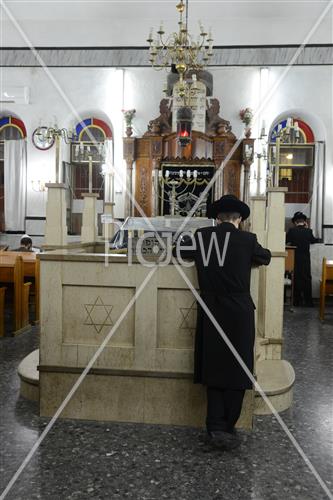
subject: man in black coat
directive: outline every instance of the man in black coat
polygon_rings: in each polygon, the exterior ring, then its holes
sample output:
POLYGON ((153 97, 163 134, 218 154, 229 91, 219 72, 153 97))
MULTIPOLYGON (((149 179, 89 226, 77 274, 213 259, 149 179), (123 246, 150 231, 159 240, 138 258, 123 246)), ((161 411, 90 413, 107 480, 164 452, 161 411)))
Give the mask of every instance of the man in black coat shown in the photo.
POLYGON ((312 292, 311 263, 310 254, 310 244, 317 243, 319 240, 315 238, 312 231, 307 224, 307 216, 301 212, 296 212, 293 217, 292 220, 294 227, 288 230, 286 237, 286 243, 296 247, 295 254, 294 283, 294 305, 297 306, 304 305, 308 307, 313 307, 312 292))
MULTIPOLYGON (((195 259, 201 296, 205 304, 237 351, 249 370, 253 372, 255 330, 254 315, 255 307, 250 294, 251 266, 268 265, 271 258, 270 251, 260 246, 255 234, 239 230, 240 221, 247 219, 250 213, 249 207, 232 195, 226 195, 211 205, 209 215, 217 220, 217 227, 200 228, 195 234, 195 251, 181 251, 181 257, 195 259), (225 250, 224 262, 220 259, 225 250)), ((252 383, 229 348, 204 311, 198 303, 198 313, 195 343, 195 355, 194 382, 207 385, 207 416, 206 423, 208 435, 211 443, 217 446, 224 446, 234 440, 234 427, 240 415, 245 389, 252 389, 252 383)))

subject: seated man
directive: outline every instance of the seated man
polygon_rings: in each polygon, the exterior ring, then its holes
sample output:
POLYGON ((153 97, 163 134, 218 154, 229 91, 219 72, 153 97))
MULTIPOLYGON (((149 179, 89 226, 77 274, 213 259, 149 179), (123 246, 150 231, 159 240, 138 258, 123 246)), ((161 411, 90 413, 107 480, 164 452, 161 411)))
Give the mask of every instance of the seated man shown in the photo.
POLYGON ((36 247, 33 247, 33 243, 31 237, 28 235, 26 234, 22 236, 20 240, 20 247, 16 249, 12 250, 14 251, 21 252, 32 252, 39 253, 40 251, 40 249, 36 247))

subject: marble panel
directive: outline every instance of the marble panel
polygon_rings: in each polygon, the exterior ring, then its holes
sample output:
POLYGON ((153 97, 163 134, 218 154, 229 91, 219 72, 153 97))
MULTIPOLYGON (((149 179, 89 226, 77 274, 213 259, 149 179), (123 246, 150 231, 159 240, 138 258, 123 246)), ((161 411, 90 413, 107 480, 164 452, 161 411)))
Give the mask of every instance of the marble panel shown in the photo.
POLYGON ((194 339, 196 324, 197 310, 197 306, 195 298, 190 290, 158 289, 157 295, 158 299, 158 303, 157 307, 158 313, 158 320, 157 347, 162 348, 193 349, 194 339))
MULTIPOLYGON (((108 420, 132 422, 142 422, 144 417, 144 388, 145 380, 141 377, 117 377, 88 375, 82 383, 75 394, 62 413, 62 417, 93 420, 108 420)), ((78 377, 78 374, 48 373, 41 373, 40 380, 40 390, 41 400, 40 409, 40 415, 45 416, 49 416, 53 415, 74 384, 78 377)))
MULTIPOLYGON (((99 286, 109 287, 111 282, 113 286, 133 287, 138 279, 138 271, 139 265, 130 266, 126 263, 108 261, 108 255, 100 261, 94 261, 94 258, 101 257, 94 253, 91 257, 91 261, 89 261, 90 254, 85 254, 81 257, 88 260, 79 261, 81 255, 75 255, 74 261, 63 261, 63 283, 67 285, 81 285, 94 286, 97 282, 99 286)), ((145 274, 142 279, 144 279, 145 274)))
POLYGON ((205 390, 203 386, 194 385, 191 380, 177 379, 167 379, 147 378, 145 382, 144 423, 186 425, 204 427, 206 414, 206 397, 205 390))
MULTIPOLYGON (((204 387, 200 385, 194 385, 191 379, 175 378, 161 378, 124 376, 96 375, 90 374, 84 380, 62 413, 61 417, 77 419, 128 422, 134 422, 189 426, 205 428, 206 406, 206 392, 204 387)), ((78 378, 78 374, 40 372, 40 416, 52 416, 58 408, 78 378)), ((238 428, 252 428, 253 391, 246 391, 242 412, 237 424, 238 428)))
POLYGON ((193 364, 194 357, 193 348, 189 349, 169 348, 157 348, 155 351, 155 369, 160 371, 186 373, 192 374, 194 369, 193 364))
MULTIPOLYGON (((133 297, 135 292, 135 288, 117 287, 79 286, 71 286, 65 285, 63 288, 63 297, 62 301, 63 309, 63 325, 62 333, 63 343, 80 344, 99 345, 115 324, 123 311, 133 297)), ((135 304, 129 310, 110 340, 110 345, 129 347, 134 345, 135 323, 134 325, 135 309, 135 304)))

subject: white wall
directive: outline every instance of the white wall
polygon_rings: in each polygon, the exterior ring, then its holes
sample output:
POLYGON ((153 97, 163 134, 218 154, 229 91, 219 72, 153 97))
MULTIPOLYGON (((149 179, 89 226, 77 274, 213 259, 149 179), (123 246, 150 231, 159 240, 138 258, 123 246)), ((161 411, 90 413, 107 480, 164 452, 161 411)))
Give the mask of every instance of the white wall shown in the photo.
MULTIPOLYGON (((123 70, 101 69, 97 70, 83 69, 51 69, 49 76, 40 68, 7 68, 4 72, 4 85, 26 85, 30 87, 31 93, 30 104, 6 106, 6 110, 14 112, 23 120, 27 128, 28 144, 28 191, 27 216, 41 216, 45 214, 45 194, 32 190, 32 181, 39 179, 43 181, 55 180, 55 147, 47 151, 38 151, 32 143, 31 137, 35 128, 40 125, 53 125, 56 119, 57 126, 69 128, 82 119, 92 116, 108 120, 113 129, 115 166, 119 172, 123 173, 122 148, 123 124, 121 111, 123 107, 123 70)), ((69 146, 62 144, 62 159, 69 159, 69 146)), ((118 195, 119 199, 117 204, 121 212, 122 204, 122 195, 118 195)))
MULTIPOLYGON (((32 191, 31 180, 54 180, 54 148, 47 152, 38 151, 31 143, 31 133, 40 124, 51 125, 56 115, 57 125, 67 127, 78 121, 76 113, 83 118, 93 115, 109 120, 113 128, 115 143, 115 164, 117 171, 124 174, 125 170, 122 154, 123 121, 121 109, 135 108, 137 112, 134 122, 135 133, 140 136, 145 132, 148 122, 159 114, 159 102, 162 97, 163 83, 166 77, 165 73, 146 68, 128 68, 123 71, 113 69, 57 68, 51 69, 51 75, 60 88, 56 88, 41 68, 6 68, 4 72, 4 85, 28 85, 31 90, 31 101, 29 105, 13 105, 5 109, 19 116, 26 124, 28 136, 28 216, 40 216, 45 214, 45 195, 32 191)), ((268 127, 281 115, 289 112, 295 113, 306 120, 313 128, 317 140, 326 140, 327 150, 325 211, 325 224, 333 224, 333 148, 332 97, 333 77, 332 68, 328 66, 313 66, 311 67, 292 67, 281 80, 261 113, 268 127)), ((260 89, 259 68, 226 67, 213 69, 214 83, 214 93, 221 101, 222 116, 230 121, 237 136, 242 132, 242 125, 238 117, 239 110, 247 106, 257 109, 260 99, 260 89)), ((272 67, 270 71, 269 82, 270 89, 284 75, 285 68, 272 67)), ((123 194, 116 194, 116 216, 123 216, 123 194)), ((258 125, 253 127, 253 137, 258 135, 258 125)))
MULTIPOLYGON (((310 67, 295 67, 287 68, 271 67, 269 73, 269 85, 265 100, 267 101, 260 113, 260 118, 255 126, 253 124, 253 136, 258 137, 260 133, 261 119, 265 119, 267 131, 281 117, 293 115, 303 119, 312 127, 316 140, 326 142, 326 174, 325 183, 326 187, 324 209, 324 224, 333 224, 333 145, 332 141, 333 133, 333 68, 329 66, 312 66, 310 67)), ((242 125, 238 118, 238 113, 241 108, 249 106, 255 110, 260 107, 260 70, 256 68, 222 68, 214 70, 214 94, 221 99, 221 105, 223 116, 232 122, 234 133, 238 136, 242 131, 242 125)))

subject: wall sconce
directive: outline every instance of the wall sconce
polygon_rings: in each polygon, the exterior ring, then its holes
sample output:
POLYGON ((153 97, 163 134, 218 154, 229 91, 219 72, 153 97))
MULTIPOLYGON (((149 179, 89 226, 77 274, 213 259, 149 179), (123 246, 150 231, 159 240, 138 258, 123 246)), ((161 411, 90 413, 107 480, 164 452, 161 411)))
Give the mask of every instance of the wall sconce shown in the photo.
POLYGON ((177 112, 177 136, 178 142, 183 149, 186 146, 191 143, 192 137, 192 109, 189 107, 181 107, 177 112))
POLYGON ((90 159, 94 163, 104 163, 106 154, 104 142, 96 142, 93 144, 81 141, 79 142, 71 142, 71 159, 72 163, 89 163, 90 159))
MULTIPOLYGON (((32 189, 35 192, 46 192, 47 190, 46 183, 43 181, 39 179, 40 180, 33 180, 31 181, 32 189)), ((50 180, 49 183, 51 182, 50 180)))

